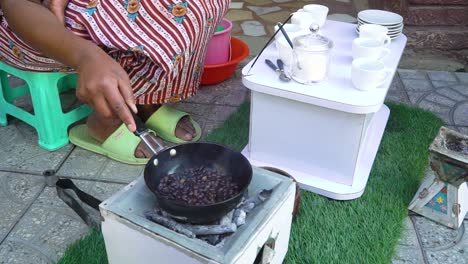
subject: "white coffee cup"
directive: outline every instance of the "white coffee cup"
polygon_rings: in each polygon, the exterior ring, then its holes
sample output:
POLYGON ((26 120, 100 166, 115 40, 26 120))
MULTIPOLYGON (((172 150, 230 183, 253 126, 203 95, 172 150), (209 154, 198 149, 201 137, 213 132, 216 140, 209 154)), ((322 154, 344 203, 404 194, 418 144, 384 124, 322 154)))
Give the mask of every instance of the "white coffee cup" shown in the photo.
MULTIPOLYGON (((282 60, 285 65, 290 65, 292 61, 292 56, 293 52, 291 47, 284 36, 280 36, 275 42, 278 52, 278 57, 282 60)), ((293 40, 292 38, 291 41, 293 40)))
POLYGON ((380 41, 385 45, 387 45, 391 43, 391 38, 387 35, 388 33, 388 28, 385 27, 380 25, 372 24, 367 24, 359 26, 359 37, 366 38, 372 38, 380 41))
POLYGON ((384 48, 384 44, 380 41, 376 39, 370 38, 357 38, 353 40, 352 47, 352 54, 354 59, 361 58, 366 58, 381 59, 391 53, 390 49, 384 48))
POLYGON ((390 69, 386 68, 384 64, 380 61, 375 59, 365 58, 354 59, 352 63, 351 76, 352 82, 355 88, 359 90, 366 91, 372 90, 384 84, 393 73, 390 69))
MULTIPOLYGON (((298 26, 300 25, 287 23, 283 25, 283 29, 288 35, 291 40, 296 36, 300 34, 305 34, 305 31, 298 26)), ((283 34, 281 31, 276 34, 275 39, 277 39, 284 35, 283 34)), ((277 25, 276 24, 274 28, 275 32, 279 30, 279 26, 277 25)))
POLYGON ((312 24, 318 24, 320 27, 320 20, 312 14, 307 12, 295 12, 291 18, 291 23, 299 26, 301 29, 308 30, 312 24))
POLYGON ((302 11, 306 12, 312 15, 318 22, 319 27, 322 28, 325 23, 329 10, 329 9, 327 6, 315 4, 309 4, 304 6, 303 5, 302 11))
MULTIPOLYGON (((305 35, 310 33, 310 31, 300 28, 299 25, 295 24, 285 24, 283 27, 284 30, 292 42, 294 38, 301 35, 305 35)), ((275 39, 277 40, 282 37, 284 37, 284 34, 280 31, 276 34, 275 39)), ((279 28, 279 26, 277 25, 274 27, 275 31, 276 32, 279 28)))

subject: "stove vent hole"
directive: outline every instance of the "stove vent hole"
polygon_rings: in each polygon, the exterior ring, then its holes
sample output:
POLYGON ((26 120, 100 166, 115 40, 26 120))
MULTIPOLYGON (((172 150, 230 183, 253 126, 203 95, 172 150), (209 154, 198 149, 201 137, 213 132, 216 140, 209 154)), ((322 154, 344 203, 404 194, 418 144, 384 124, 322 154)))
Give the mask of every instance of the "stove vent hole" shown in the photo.
POLYGON ((274 252, 275 246, 275 242, 277 241, 273 238, 269 238, 267 241, 260 250, 254 262, 254 264, 267 264, 271 263, 274 257, 275 251, 274 252))

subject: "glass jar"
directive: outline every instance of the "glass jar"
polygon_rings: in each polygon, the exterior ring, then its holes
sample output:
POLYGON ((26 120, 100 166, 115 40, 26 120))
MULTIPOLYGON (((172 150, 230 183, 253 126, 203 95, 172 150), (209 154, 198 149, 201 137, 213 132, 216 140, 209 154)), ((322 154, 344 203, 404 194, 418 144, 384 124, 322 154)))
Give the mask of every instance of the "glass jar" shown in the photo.
POLYGON ((330 52, 333 47, 333 42, 329 39, 317 33, 319 29, 318 24, 312 24, 310 27, 311 34, 303 35, 295 38, 293 44, 293 54, 292 63, 290 69, 292 78, 296 81, 303 84, 310 85, 320 82, 327 79, 330 61, 330 52))

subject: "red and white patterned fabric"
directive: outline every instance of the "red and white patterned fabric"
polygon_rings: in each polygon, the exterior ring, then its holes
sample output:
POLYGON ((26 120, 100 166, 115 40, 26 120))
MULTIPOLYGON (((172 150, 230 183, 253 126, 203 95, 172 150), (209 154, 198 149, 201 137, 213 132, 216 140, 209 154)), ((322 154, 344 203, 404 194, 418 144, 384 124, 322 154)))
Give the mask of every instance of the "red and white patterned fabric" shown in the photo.
MULTIPOLYGON (((213 34, 216 26, 221 20, 228 8, 230 0, 70 0, 65 15, 66 27, 78 36, 91 40, 102 48, 122 66, 128 74, 138 104, 161 104, 169 101, 174 102, 182 100, 196 93, 201 79, 207 43, 213 34)), ((57 62, 42 55, 24 43, 11 31, 5 18, 0 14, 1 21, 0 30, 0 55, 3 61, 18 68, 33 71, 54 71, 73 72, 73 70, 57 62)))

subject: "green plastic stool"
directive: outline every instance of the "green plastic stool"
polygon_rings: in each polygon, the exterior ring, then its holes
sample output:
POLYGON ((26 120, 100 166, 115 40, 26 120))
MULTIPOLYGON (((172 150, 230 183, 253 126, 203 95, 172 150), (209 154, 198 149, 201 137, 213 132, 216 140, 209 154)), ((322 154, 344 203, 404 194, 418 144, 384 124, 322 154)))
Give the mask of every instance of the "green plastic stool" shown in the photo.
POLYGON ((58 149, 68 144, 68 127, 73 123, 82 119, 87 116, 92 112, 91 108, 84 104, 66 113, 63 113, 60 100, 59 93, 75 88, 77 81, 77 75, 58 72, 30 72, 20 70, 0 62, 0 125, 6 126, 8 124, 7 119, 7 114, 15 117, 27 123, 35 128, 38 134, 38 144, 46 150, 53 151, 58 149), (14 105, 15 99, 29 93, 31 97, 34 111, 34 115, 14 105), (24 80, 27 84, 14 88, 10 88, 8 77, 8 73, 24 80))

